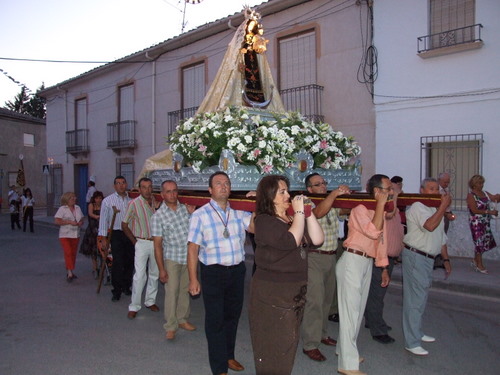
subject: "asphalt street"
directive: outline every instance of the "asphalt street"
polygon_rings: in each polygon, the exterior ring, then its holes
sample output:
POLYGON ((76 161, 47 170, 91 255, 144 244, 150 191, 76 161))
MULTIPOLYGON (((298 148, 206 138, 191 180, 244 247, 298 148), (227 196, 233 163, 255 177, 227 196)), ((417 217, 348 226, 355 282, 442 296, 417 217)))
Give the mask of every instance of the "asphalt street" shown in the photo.
MULTIPOLYGON (((75 272, 79 278, 70 284, 66 282, 62 251, 57 238, 57 228, 48 224, 52 219, 36 221, 34 234, 10 229, 9 214, 0 214, 0 293, 2 300, 0 307, 0 375, 81 375, 92 374, 113 375, 160 374, 164 375, 183 374, 210 375, 204 329, 203 301, 199 298, 192 301, 192 323, 199 328, 193 332, 179 331, 174 342, 165 340, 163 327, 163 288, 159 289, 157 303, 162 310, 159 314, 142 308, 134 320, 127 319, 129 297, 123 297, 118 303, 111 302, 111 287, 106 284, 98 295, 89 259, 79 254, 75 272)), ((499 374, 500 352, 498 341, 500 334, 500 287, 499 282, 500 262, 488 262, 491 275, 479 275, 468 268, 468 260, 452 259, 456 272, 446 282, 442 278, 442 270, 435 270, 435 280, 443 281, 431 291, 424 320, 425 333, 437 337, 436 343, 423 345, 431 354, 427 357, 415 357, 404 350, 401 322, 401 284, 397 276, 401 266, 396 266, 394 282, 390 285, 386 299, 385 319, 394 328, 390 333, 396 340, 394 344, 383 345, 372 340, 368 330, 362 327, 357 344, 365 361, 359 368, 371 375, 378 374, 499 374)), ((293 375, 320 374, 336 374, 337 360, 332 347, 320 347, 327 360, 321 363, 313 362, 304 355, 299 344, 293 375)), ((249 331, 246 303, 238 331, 236 358, 247 368, 239 374, 255 374, 249 331)), ((330 336, 337 338, 338 324, 330 322, 330 336)), ((250 272, 252 260, 249 256, 246 269, 250 272)))

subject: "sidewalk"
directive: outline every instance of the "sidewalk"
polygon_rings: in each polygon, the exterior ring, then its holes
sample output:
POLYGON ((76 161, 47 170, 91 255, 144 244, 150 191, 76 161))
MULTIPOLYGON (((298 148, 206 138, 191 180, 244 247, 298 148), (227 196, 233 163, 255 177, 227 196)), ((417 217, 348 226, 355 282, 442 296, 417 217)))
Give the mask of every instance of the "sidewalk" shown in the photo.
MULTIPOLYGON (((500 298, 500 261, 496 260, 485 260, 484 262, 490 274, 483 274, 474 271, 471 265, 471 258, 450 257, 452 269, 450 276, 445 281, 445 274, 444 269, 438 268, 433 271, 433 281, 431 289, 436 289, 454 292, 470 294, 487 297, 496 298, 500 298)), ((393 269, 392 278, 393 283, 402 283, 402 266, 399 262, 393 269)))
MULTIPOLYGON (((471 258, 451 257, 452 273, 445 281, 445 277, 444 269, 438 268, 433 271, 433 278, 432 289, 443 290, 453 292, 471 294, 479 296, 494 298, 500 298, 500 261, 486 259, 484 262, 489 272, 487 275, 475 272, 471 266, 471 258)), ((392 282, 402 284, 402 266, 399 262, 394 268, 392 276, 392 282)), ((42 211, 40 216, 35 216, 36 222, 45 225, 55 226, 53 217, 44 216, 42 211)), ((251 248, 247 253, 247 259, 253 259, 253 254, 251 248)))

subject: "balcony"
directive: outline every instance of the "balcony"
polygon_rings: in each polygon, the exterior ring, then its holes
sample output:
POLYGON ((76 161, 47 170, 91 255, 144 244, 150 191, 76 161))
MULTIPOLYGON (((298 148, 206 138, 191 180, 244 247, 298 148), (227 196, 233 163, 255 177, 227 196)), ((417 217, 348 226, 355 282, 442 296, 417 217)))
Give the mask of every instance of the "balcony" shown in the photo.
POLYGON ((302 86, 286 89, 280 91, 281 98, 287 111, 298 111, 307 119, 314 122, 324 122, 324 116, 322 113, 322 94, 324 87, 314 84, 302 86))
POLYGON ((198 108, 199 107, 190 107, 192 108, 188 108, 170 112, 168 112, 168 122, 167 137, 174 132, 180 121, 193 116, 196 112, 198 108))
POLYGON ((89 150, 88 139, 88 135, 89 129, 77 129, 79 130, 67 131, 66 134, 66 153, 74 154, 83 153, 87 153, 89 150))
POLYGON ((425 58, 437 56, 454 53, 462 51, 476 49, 482 47, 483 43, 481 36, 481 30, 483 26, 479 24, 469 26, 450 30, 417 38, 417 42, 418 56, 425 58))
POLYGON ((132 148, 136 147, 135 133, 136 121, 120 121, 122 122, 110 123, 107 124, 107 147, 113 149, 132 148))

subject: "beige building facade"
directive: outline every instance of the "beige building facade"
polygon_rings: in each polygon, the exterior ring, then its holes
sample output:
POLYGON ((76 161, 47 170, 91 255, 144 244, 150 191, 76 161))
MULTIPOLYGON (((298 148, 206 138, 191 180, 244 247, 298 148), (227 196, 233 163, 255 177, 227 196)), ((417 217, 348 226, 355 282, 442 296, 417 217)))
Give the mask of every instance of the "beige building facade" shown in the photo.
POLYGON ((36 118, 18 113, 4 108, 0 108, 0 133, 2 134, 0 138, 0 190, 2 201, 2 212, 8 212, 9 205, 8 198, 8 192, 13 184, 18 193, 22 194, 24 188, 30 188, 35 199, 35 207, 46 207, 46 188, 48 181, 48 174, 44 174, 43 166, 48 164, 46 156, 46 131, 45 120, 36 118), (24 170, 24 185, 19 175, 19 170, 24 170))
MULTIPOLYGON (((202 101, 219 68, 228 44, 244 18, 242 14, 235 14, 208 24, 48 88, 42 94, 47 100, 47 155, 59 169, 61 191, 76 190, 80 203, 84 196, 88 179, 93 176, 97 188, 107 194, 112 192, 113 177, 124 174, 131 186, 147 158, 167 148, 166 138, 174 129, 180 119, 192 116, 202 101)), ((269 40, 266 55, 281 96, 287 110, 300 111, 309 118, 326 122, 345 135, 354 137, 362 147, 363 182, 375 171, 375 117, 370 90, 365 83, 359 83, 359 67, 363 62, 366 37, 362 31, 371 28, 366 2, 329 0, 270 0, 254 9, 261 14, 265 38, 269 40)))

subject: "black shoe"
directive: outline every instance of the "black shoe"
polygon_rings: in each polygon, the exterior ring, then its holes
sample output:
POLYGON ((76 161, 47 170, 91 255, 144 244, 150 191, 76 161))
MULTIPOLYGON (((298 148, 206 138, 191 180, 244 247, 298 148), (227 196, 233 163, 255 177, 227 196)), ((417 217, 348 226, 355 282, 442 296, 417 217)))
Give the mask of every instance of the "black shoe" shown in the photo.
POLYGON ((387 344, 395 342, 395 339, 390 336, 386 334, 387 335, 382 335, 372 336, 374 340, 378 342, 383 344, 387 344))
POLYGON ((328 320, 334 322, 338 323, 339 321, 339 315, 337 314, 333 314, 328 316, 328 320))
POLYGON ((115 295, 115 293, 112 297, 111 301, 114 302, 116 302, 120 300, 120 295, 115 295))
POLYGON ((133 293, 132 292, 130 289, 131 288, 127 289, 123 292, 124 295, 129 296, 133 293))
MULTIPOLYGON (((387 325, 386 327, 387 331, 393 330, 392 329, 392 327, 387 325)), ((364 327, 368 329, 370 328, 368 324, 366 322, 364 326, 364 327)))

